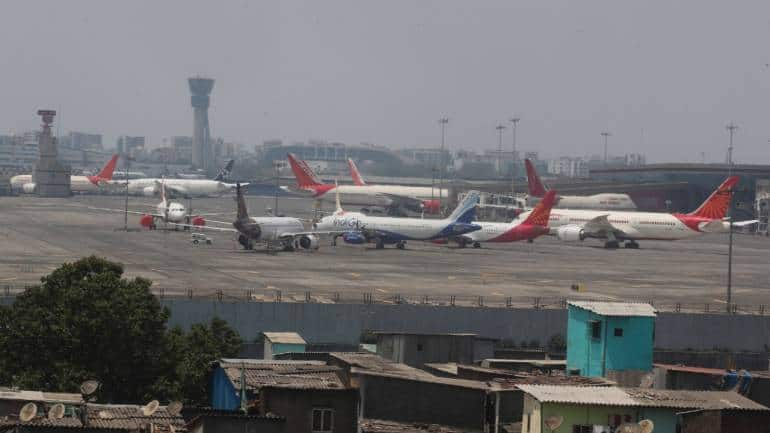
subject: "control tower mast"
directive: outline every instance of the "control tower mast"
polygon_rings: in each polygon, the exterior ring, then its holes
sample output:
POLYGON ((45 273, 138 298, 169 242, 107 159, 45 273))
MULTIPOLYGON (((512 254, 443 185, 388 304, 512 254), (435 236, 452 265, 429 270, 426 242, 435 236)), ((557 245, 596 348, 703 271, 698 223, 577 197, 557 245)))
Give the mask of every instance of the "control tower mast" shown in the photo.
POLYGON ((211 145, 208 115, 208 110, 210 103, 210 94, 213 88, 214 80, 209 78, 196 77, 187 79, 191 94, 191 104, 194 110, 194 125, 192 149, 192 163, 195 168, 202 169, 208 174, 212 176, 215 169, 211 145))

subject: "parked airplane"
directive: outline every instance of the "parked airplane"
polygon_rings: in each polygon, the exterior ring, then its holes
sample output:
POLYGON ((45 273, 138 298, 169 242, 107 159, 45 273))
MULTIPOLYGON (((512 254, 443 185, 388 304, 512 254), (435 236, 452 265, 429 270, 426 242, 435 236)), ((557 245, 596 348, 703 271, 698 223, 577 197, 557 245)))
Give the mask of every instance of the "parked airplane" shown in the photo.
MULTIPOLYGON (((555 208, 563 209, 593 209, 616 210, 637 210, 636 205, 628 194, 620 193, 602 193, 586 196, 567 196, 561 195, 557 196, 555 208)), ((538 201, 544 196, 548 189, 542 183, 530 159, 525 159, 530 201, 538 201)))
POLYGON ((509 223, 491 222, 475 222, 481 229, 454 238, 461 248, 471 243, 474 248, 479 248, 482 243, 491 242, 495 243, 504 242, 512 242, 525 240, 531 242, 536 238, 549 232, 548 222, 555 200, 556 192, 552 190, 547 192, 543 199, 533 210, 523 213, 516 219, 509 223))
MULTIPOLYGON (((100 186, 111 181, 113 174, 119 155, 115 154, 111 158, 104 166, 100 172, 95 175, 86 176, 84 175, 74 175, 70 176, 71 191, 76 193, 91 192, 98 192, 100 186)), ((12 176, 10 180, 12 189, 26 193, 34 193, 35 189, 35 183, 33 183, 31 174, 12 176)))
MULTIPOLYGON (((398 185, 370 185, 366 184, 344 185, 325 184, 321 182, 305 161, 299 160, 292 154, 288 154, 288 159, 297 181, 296 191, 308 193, 321 202, 334 200, 334 194, 339 191, 342 203, 350 205, 381 207, 397 213, 401 209, 407 209, 415 212, 438 213, 439 209, 439 198, 448 198, 448 190, 439 188, 402 186, 398 185)), ((358 180, 363 182, 359 173, 358 180)))
MULTIPOLYGON (((190 179, 168 178, 164 179, 152 178, 132 179, 128 180, 128 193, 135 195, 153 196, 159 194, 159 185, 162 180, 167 191, 178 196, 189 197, 199 197, 220 194, 229 191, 235 187, 235 184, 227 183, 221 180, 228 176, 233 163, 231 159, 214 180, 206 179, 190 179)), ((126 185, 126 180, 110 182, 111 189, 115 192, 125 191, 126 185)))
POLYGON ((347 212, 343 210, 340 201, 340 194, 336 192, 336 211, 331 215, 323 218, 317 223, 313 225, 315 229, 339 234, 346 243, 359 244, 374 242, 377 249, 383 249, 385 244, 394 244, 400 249, 404 250, 407 240, 427 241, 452 238, 481 229, 480 225, 473 223, 476 208, 479 198, 479 191, 470 191, 449 217, 440 220, 436 219, 401 218, 371 216, 356 212, 347 212))
POLYGON ((605 248, 617 248, 620 241, 625 241, 625 248, 639 248, 637 240, 676 240, 690 238, 706 233, 728 232, 729 224, 725 219, 732 195, 732 190, 739 180, 738 176, 730 176, 694 211, 686 214, 678 213, 629 212, 561 209, 554 209, 551 213, 549 220, 550 231, 563 241, 581 241, 587 238, 595 238, 606 239, 605 248))
POLYGON ((160 192, 161 201, 155 207, 155 212, 148 212, 119 209, 89 207, 89 209, 109 211, 118 213, 122 213, 126 212, 130 214, 140 215, 139 225, 150 230, 156 230, 159 222, 174 225, 175 229, 179 227, 186 229, 193 227, 201 227, 206 225, 205 214, 191 215, 182 203, 168 201, 166 194, 165 184, 161 181, 157 185, 160 192))
POLYGON ((301 220, 291 217, 249 217, 247 208, 242 189, 240 184, 236 184, 236 192, 237 212, 236 219, 232 224, 233 228, 208 226, 205 230, 214 230, 238 233, 238 242, 247 250, 253 250, 255 243, 264 243, 269 250, 275 244, 285 251, 292 251, 297 249, 314 250, 319 249, 319 235, 324 233, 313 231, 306 231, 301 220))

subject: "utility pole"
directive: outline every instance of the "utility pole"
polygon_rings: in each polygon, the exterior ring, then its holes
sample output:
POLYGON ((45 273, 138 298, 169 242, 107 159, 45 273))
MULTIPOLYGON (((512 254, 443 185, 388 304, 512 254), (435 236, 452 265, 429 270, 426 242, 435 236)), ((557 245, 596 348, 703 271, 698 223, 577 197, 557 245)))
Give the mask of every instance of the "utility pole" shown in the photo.
POLYGON ((444 161, 445 137, 445 128, 449 121, 448 117, 443 117, 438 120, 439 125, 440 123, 441 135, 441 144, 439 158, 440 164, 440 169, 439 176, 440 174, 439 187, 439 204, 438 208, 440 213, 442 202, 442 192, 444 177, 444 172, 446 165, 447 161, 444 161))
MULTIPOLYGON (((735 186, 730 191, 730 199, 728 203, 729 239, 728 244, 728 264, 727 287, 727 304, 728 314, 733 313, 732 300, 732 267, 733 245, 733 223, 732 200, 735 186)), ((728 176, 732 176, 733 168, 733 160, 732 156, 733 152, 733 137, 735 132, 739 127, 732 122, 725 126, 729 133, 729 144, 727 156, 728 172, 728 176)))
POLYGON ((281 165, 280 161, 274 161, 275 175, 275 191, 273 216, 278 216, 278 196, 280 188, 280 171, 281 165))
POLYGON ((515 117, 508 120, 512 123, 512 156, 511 179, 511 196, 514 197, 515 195, 515 182, 517 161, 516 152, 516 141, 517 125, 520 120, 520 118, 515 117))
POLYGON ((600 135, 603 137, 604 151, 604 168, 607 168, 608 162, 608 137, 612 134, 606 131, 602 131, 600 135))
POLYGON ((498 176, 502 177, 502 141, 503 133, 506 128, 504 125, 500 124, 495 128, 498 132, 498 139, 497 160, 497 164, 498 176))
MULTIPOLYGON (((124 172, 125 180, 125 190, 124 213, 124 231, 128 232, 128 208, 129 186, 129 174, 131 157, 126 153, 124 153, 125 167, 125 174, 124 172)), ((124 145, 125 147, 125 140, 124 145)))

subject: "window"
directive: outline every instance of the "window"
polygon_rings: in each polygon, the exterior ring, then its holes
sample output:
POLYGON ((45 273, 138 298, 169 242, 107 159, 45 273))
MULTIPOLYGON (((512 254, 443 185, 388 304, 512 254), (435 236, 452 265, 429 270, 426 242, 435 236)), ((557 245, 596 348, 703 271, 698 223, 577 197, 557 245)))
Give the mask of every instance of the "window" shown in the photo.
POLYGON ((594 429, 593 430, 593 425, 573 425, 572 432, 573 433, 593 433, 594 429))
POLYGON ((422 351, 423 349, 423 345, 418 343, 417 346, 417 351, 422 351))
POLYGON ((590 327, 591 337, 594 339, 600 339, 601 337, 601 321, 595 320, 594 321, 590 321, 590 327))
POLYGON ((614 331, 614 336, 617 337, 622 337, 623 335, 623 329, 621 328, 615 328, 614 331))
POLYGON ((322 408, 312 409, 312 432, 333 432, 333 409, 322 408))

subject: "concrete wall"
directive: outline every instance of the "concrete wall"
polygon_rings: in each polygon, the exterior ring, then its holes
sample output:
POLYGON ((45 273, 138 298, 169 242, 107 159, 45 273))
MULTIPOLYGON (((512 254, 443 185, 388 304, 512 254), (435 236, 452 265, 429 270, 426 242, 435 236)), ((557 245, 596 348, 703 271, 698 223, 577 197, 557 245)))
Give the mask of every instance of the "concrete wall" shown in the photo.
MULTIPOLYGON (((480 336, 521 341, 537 340, 544 345, 553 334, 566 335, 567 311, 560 309, 520 309, 409 305, 222 302, 208 300, 166 299, 162 302, 172 310, 171 324, 188 328, 191 324, 210 321, 214 316, 226 319, 247 340, 254 340, 260 331, 278 328, 299 333, 310 343, 336 343, 357 344, 363 330, 371 330, 433 333, 450 332, 470 332, 480 336)), ((661 313, 657 318, 655 347, 674 349, 710 349, 717 347, 733 350, 763 351, 770 342, 770 316, 668 313, 661 313)))

